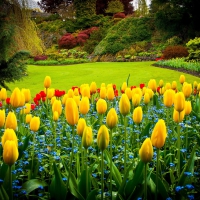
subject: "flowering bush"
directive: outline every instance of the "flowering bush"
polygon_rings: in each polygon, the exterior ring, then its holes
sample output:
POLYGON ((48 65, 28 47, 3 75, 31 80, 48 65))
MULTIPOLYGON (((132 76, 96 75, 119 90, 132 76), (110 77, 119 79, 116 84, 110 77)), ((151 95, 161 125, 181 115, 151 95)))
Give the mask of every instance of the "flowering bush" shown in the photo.
POLYGON ((152 78, 148 83, 141 83, 139 87, 129 86, 124 82, 120 88, 122 95, 118 91, 116 85, 102 83, 99 89, 95 82, 73 87, 67 91, 63 91, 51 88, 51 77, 47 76, 44 80, 44 89, 34 96, 33 101, 28 98, 30 94, 17 88, 12 92, 11 96, 7 97, 5 89, 0 90, 0 131, 2 136, 0 148, 1 155, 0 164, 0 179, 1 199, 18 199, 28 198, 45 199, 114 199, 179 199, 197 199, 199 191, 200 163, 199 159, 200 149, 199 123, 200 119, 200 99, 199 95, 200 85, 196 81, 192 84, 187 83, 184 76, 179 77, 183 88, 177 88, 176 82, 164 84, 162 80, 158 83, 152 78), (14 154, 9 153, 11 148, 14 154))

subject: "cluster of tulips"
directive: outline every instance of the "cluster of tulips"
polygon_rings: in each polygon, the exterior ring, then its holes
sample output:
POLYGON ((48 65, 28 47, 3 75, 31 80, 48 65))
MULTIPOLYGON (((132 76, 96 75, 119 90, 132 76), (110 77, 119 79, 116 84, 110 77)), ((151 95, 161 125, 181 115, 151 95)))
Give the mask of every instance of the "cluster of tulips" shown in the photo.
MULTIPOLYGON (((181 184, 192 183, 184 178, 184 173, 190 170, 194 172, 195 164, 194 159, 196 151, 199 151, 198 136, 192 138, 193 143, 190 145, 191 138, 185 133, 183 143, 182 136, 183 129, 182 124, 184 120, 188 120, 190 115, 199 120, 200 106, 199 96, 200 86, 196 81, 192 84, 186 83, 184 75, 181 75, 179 80, 182 86, 179 92, 176 81, 164 84, 163 80, 159 80, 158 87, 155 79, 151 79, 146 87, 143 83, 139 87, 133 86, 129 88, 126 81, 121 86, 121 96, 119 96, 115 85, 103 83, 98 90, 96 83, 84 84, 79 87, 73 87, 66 92, 51 88, 51 77, 46 76, 44 80, 44 89, 34 97, 32 103, 30 90, 15 88, 8 99, 6 89, 2 88, 0 92, 0 129, 3 134, 1 138, 2 156, 0 169, 9 172, 4 174, 0 173, 0 199, 13 199, 13 181, 17 178, 12 176, 13 172, 19 163, 26 160, 25 151, 30 155, 28 171, 21 181, 22 188, 15 195, 16 200, 22 196, 31 194, 38 195, 35 191, 41 186, 47 187, 40 198, 55 199, 65 199, 69 198, 86 199, 136 199, 140 198, 147 199, 153 198, 158 199, 170 199, 182 197, 192 199, 196 190, 176 194, 175 189, 181 184), (35 163, 40 150, 37 146, 44 149, 49 158, 44 162, 49 162, 46 178, 41 175, 39 169, 35 175, 35 163), (162 172, 164 164, 160 161, 172 163, 176 163, 176 169, 170 169, 170 180, 173 185, 172 193, 166 186, 162 172), (122 148, 122 169, 114 161, 117 150, 112 148, 116 145, 118 139, 122 148), (99 188, 92 180, 92 174, 95 169, 95 164, 98 165, 101 183, 99 188), (183 145, 191 155, 183 166, 183 157, 181 153, 183 145), (149 115, 155 114, 159 109, 164 109, 154 118, 154 121, 148 120, 149 115), (105 171, 108 167, 109 171, 109 182, 105 181, 105 171), (45 146, 40 145, 38 141, 43 135, 45 139, 45 146), (172 143, 172 134, 168 134, 170 129, 176 136, 176 142, 172 143), (34 185, 31 190, 27 191, 30 185, 34 185), (50 185, 44 180, 50 179, 50 185), (8 175, 9 184, 5 183, 8 175), (47 134, 50 129, 53 135, 47 134), (70 152, 66 152, 66 148, 70 148, 70 152), (66 135, 70 141, 65 141, 66 135), (62 150, 59 141, 64 146, 62 150), (176 148, 170 148, 173 143, 176 148), (91 148, 96 153, 92 155, 91 148), (89 162, 93 167, 87 166, 89 162), (46 125, 47 120, 51 125, 46 125), (134 159, 129 159, 132 154, 134 159), (61 157, 64 159, 56 159, 61 157)), ((41 169, 48 163, 42 163, 41 169)))

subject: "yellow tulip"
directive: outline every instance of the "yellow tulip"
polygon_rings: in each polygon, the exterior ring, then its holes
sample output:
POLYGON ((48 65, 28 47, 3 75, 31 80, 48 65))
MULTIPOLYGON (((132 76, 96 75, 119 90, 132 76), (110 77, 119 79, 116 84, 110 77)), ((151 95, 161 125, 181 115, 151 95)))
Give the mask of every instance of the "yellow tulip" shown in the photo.
POLYGON ((122 94, 122 95, 119 102, 119 109, 121 114, 125 116, 125 115, 129 114, 130 110, 130 102, 126 94, 122 94))
POLYGON ((144 96, 144 103, 147 105, 150 101, 149 93, 145 93, 144 96))
POLYGON ((174 108, 173 117, 174 122, 178 123, 182 122, 185 116, 185 110, 184 110, 180 112, 179 112, 175 109, 174 108))
POLYGON ((174 91, 175 90, 177 89, 177 82, 175 81, 173 81, 171 87, 174 91))
POLYGON ((21 99, 20 97, 20 102, 18 106, 19 107, 23 107, 25 103, 25 98, 24 93, 20 91, 21 99))
POLYGON ((194 81, 193 83, 193 87, 196 88, 197 88, 198 84, 197 81, 194 81))
POLYGON ((7 97, 7 92, 5 88, 1 88, 0 93, 0 100, 5 101, 7 97))
POLYGON ((115 95, 114 96, 114 91, 112 87, 109 87, 107 90, 107 99, 111 101, 112 100, 114 99, 115 95))
POLYGON ((138 106, 140 107, 135 108, 133 112, 133 117, 132 115, 134 123, 138 124, 141 123, 143 116, 143 114, 142 107, 138 106))
POLYGON ((109 133, 107 127, 105 125, 101 125, 101 126, 98 132, 97 139, 97 144, 98 146, 102 151, 106 149, 109 143, 109 133))
POLYGON ((10 98, 10 104, 14 107, 16 108, 19 107, 21 100, 21 92, 17 86, 13 91, 10 98))
POLYGON ((86 97, 90 98, 90 89, 88 85, 86 86, 82 89, 81 94, 83 97, 86 97))
POLYGON ((174 103, 174 108, 179 112, 183 111, 184 110, 185 102, 185 97, 183 93, 184 92, 179 92, 175 94, 174 103))
MULTIPOLYGON (((143 95, 141 89, 137 87, 137 88, 134 88, 132 89, 132 98, 135 94, 138 94, 140 96, 140 98, 142 98, 142 95, 143 95)), ((146 89, 143 89, 146 90, 146 89)), ((145 88, 145 87, 144 87, 145 88)))
POLYGON ((146 138, 143 143, 139 151, 139 155, 141 160, 145 163, 147 163, 151 161, 153 156, 153 148, 152 143, 150 139, 151 138, 146 138))
POLYGON ((118 121, 118 117, 115 109, 113 108, 111 108, 108 113, 106 119, 106 125, 111 129, 115 127, 117 125, 118 121))
POLYGON ((69 125, 73 126, 78 123, 79 115, 78 108, 76 103, 74 99, 70 98, 69 97, 66 101, 65 108, 65 116, 67 121, 69 125))
POLYGON ((26 114, 30 113, 31 109, 31 104, 30 103, 26 103, 25 105, 25 109, 24 107, 20 112, 22 114, 26 114))
POLYGON ((6 128, 3 135, 1 139, 2 146, 4 149, 4 146, 6 142, 6 141, 11 140, 9 141, 14 141, 17 147, 18 147, 18 140, 16 134, 14 130, 9 128, 6 128))
POLYGON ((73 98, 74 94, 74 91, 71 89, 69 89, 67 93, 69 98, 73 98))
POLYGON ((192 91, 192 85, 190 84, 186 83, 184 84, 183 85, 182 90, 186 98, 187 98, 191 95, 192 91))
POLYGON ((121 85, 121 89, 124 93, 127 87, 127 82, 123 82, 122 87, 121 85))
POLYGON ((74 89, 74 94, 75 96, 79 96, 80 94, 79 93, 79 89, 77 88, 74 89))
POLYGON ((152 89, 147 88, 145 92, 148 93, 149 93, 150 100, 151 98, 152 100, 152 98, 154 94, 154 91, 153 93, 152 89))
POLYGON ((82 143, 84 148, 87 149, 90 145, 91 147, 92 141, 93 143, 93 139, 92 128, 91 127, 85 126, 82 137, 82 143))
POLYGON ((51 99, 51 104, 52 106, 55 100, 56 100, 56 96, 53 96, 51 99))
POLYGON ((165 90, 171 89, 171 83, 166 83, 165 86, 165 90))
POLYGON ((40 126, 40 118, 35 116, 31 119, 30 124, 30 130, 31 130, 35 132, 37 132, 40 126))
POLYGON ((132 98, 132 93, 131 88, 127 87, 125 90, 125 93, 130 101, 132 98))
POLYGON ((55 93, 55 89, 53 88, 49 88, 47 91, 47 97, 48 99, 52 99, 53 96, 54 98, 55 93))
POLYGON ((64 106, 68 97, 68 94, 65 94, 62 99, 62 103, 64 106))
POLYGON ((59 119, 59 115, 58 111, 54 110, 56 111, 53 111, 53 120, 56 121, 59 119))
POLYGON ((86 126, 86 122, 84 118, 80 118, 78 121, 77 128, 77 134, 82 137, 84 129, 86 126))
POLYGON ((164 105, 167 107, 171 107, 172 106, 174 102, 175 94, 174 90, 170 89, 169 89, 167 90, 166 90, 163 97, 164 105))
POLYGON ((164 84, 164 81, 161 79, 159 82, 159 87, 161 87, 162 88, 164 84))
POLYGON ((165 122, 165 121, 161 119, 159 120, 158 121, 155 126, 152 133, 151 138, 152 145, 157 148, 159 148, 163 147, 167 136, 167 132, 165 122))
POLYGON ((15 163, 18 158, 19 154, 18 149, 14 141, 7 140, 4 146, 3 151, 3 159, 6 164, 10 166, 11 166, 15 163))
POLYGON ((140 94, 135 94, 132 98, 132 103, 134 107, 136 107, 140 104, 141 98, 139 95, 140 94))
POLYGON ((101 87, 100 90, 100 97, 101 99, 105 99, 106 97, 107 92, 106 87, 101 87))
POLYGON ((4 126, 5 122, 5 110, 3 109, 4 110, 0 110, 0 128, 2 128, 4 126))
POLYGON ((31 100, 31 96, 30 89, 24 89, 23 87, 22 91, 24 95, 25 99, 25 103, 27 103, 31 100))
POLYGON ((155 93, 157 88, 156 81, 155 79, 151 79, 148 83, 148 88, 152 89, 153 93, 154 91, 155 93))
POLYGON ((182 85, 185 81, 185 76, 184 75, 180 75, 179 81, 182 85))
POLYGON ((92 94, 96 93, 97 89, 97 87, 96 82, 92 82, 90 85, 90 90, 91 94, 92 94))
POLYGON ((31 114, 27 114, 26 117, 26 123, 29 124, 32 118, 32 115, 31 114))
POLYGON ((190 114, 192 110, 191 101, 185 101, 185 115, 189 115, 190 114))
POLYGON ((101 83, 100 89, 102 87, 106 87, 106 84, 105 83, 101 83))
POLYGON ((88 113, 90 108, 90 104, 89 99, 86 95, 85 97, 83 96, 79 104, 79 112, 84 115, 88 113))
POLYGON ((51 77, 50 76, 46 76, 44 80, 44 86, 45 88, 49 88, 51 84, 51 77))
POLYGON ((103 99, 99 99, 96 104, 96 108, 98 113, 100 114, 104 114, 107 110, 107 102, 103 99))
POLYGON ((74 95, 73 99, 74 99, 77 105, 78 107, 80 103, 80 95, 76 96, 74 95))
POLYGON ((14 130, 18 129, 17 128, 17 121, 15 113, 10 111, 7 116, 6 119, 5 124, 5 128, 10 128, 14 130))
POLYGON ((59 116, 61 115, 62 111, 62 107, 61 100, 54 99, 56 100, 53 102, 52 109, 53 114, 56 110, 57 111, 59 116))
POLYGON ((200 82, 197 87, 197 90, 200 91, 200 82))

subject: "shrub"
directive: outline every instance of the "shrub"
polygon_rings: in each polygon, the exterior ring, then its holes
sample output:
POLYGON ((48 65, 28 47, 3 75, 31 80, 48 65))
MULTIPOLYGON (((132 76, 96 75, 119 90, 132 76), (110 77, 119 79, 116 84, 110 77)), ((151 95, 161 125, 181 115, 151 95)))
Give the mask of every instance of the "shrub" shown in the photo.
POLYGON ((45 60, 47 60, 48 56, 44 55, 38 55, 34 57, 34 61, 45 60))
POLYGON ((196 38, 192 39, 187 43, 186 44, 186 45, 188 49, 189 54, 188 59, 191 60, 195 60, 199 61, 200 59, 200 37, 198 38, 199 37, 194 37, 196 38))
POLYGON ((124 13, 118 13, 114 14, 113 18, 125 18, 126 17, 124 13))
POLYGON ((69 49, 74 48, 77 44, 77 39, 71 34, 68 33, 63 36, 61 38, 58 42, 59 48, 65 48, 69 49))
POLYGON ((187 48, 183 46, 179 45, 175 46, 168 46, 163 52, 163 58, 166 59, 176 58, 187 57, 189 53, 188 52, 187 48))

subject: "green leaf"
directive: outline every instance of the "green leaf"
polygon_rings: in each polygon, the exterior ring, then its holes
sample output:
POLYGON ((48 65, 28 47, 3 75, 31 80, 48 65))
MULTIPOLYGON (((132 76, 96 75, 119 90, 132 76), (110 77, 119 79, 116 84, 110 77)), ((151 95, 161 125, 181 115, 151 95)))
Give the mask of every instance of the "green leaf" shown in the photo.
POLYGON ((135 189, 135 188, 140 181, 141 183, 142 178, 143 179, 142 175, 144 166, 145 164, 141 161, 137 164, 134 174, 133 179, 128 181, 128 182, 125 188, 125 193, 126 197, 128 197, 132 194, 135 189))
POLYGON ((158 101, 158 97, 155 93, 153 96, 153 105, 157 107, 157 109, 161 108, 161 106, 158 101))
POLYGON ((151 122, 149 122, 143 130, 140 137, 141 138, 145 136, 149 137, 149 130, 151 126, 151 122))
POLYGON ((0 168, 0 179, 4 180, 4 178, 5 178, 8 167, 8 165, 3 162, 3 163, 0 168))
POLYGON ((4 188, 2 184, 0 184, 0 199, 3 200, 9 200, 8 194, 7 193, 4 188))
POLYGON ((98 189, 95 189, 91 191, 88 196, 86 200, 92 200, 96 199, 96 197, 98 193, 98 189))
POLYGON ((62 200, 66 199, 67 191, 67 189, 62 179, 61 174, 55 163, 53 163, 54 173, 55 174, 52 180, 50 187, 50 191, 51 197, 55 198, 57 200, 64 199, 62 200))
MULTIPOLYGON (((164 184, 163 179, 162 181, 160 177, 158 177, 158 190, 161 195, 163 198, 163 199, 167 199, 169 196, 168 192, 168 188, 166 188, 166 186, 164 184)), ((156 182, 156 174, 152 173, 151 174, 151 179, 152 179, 155 184, 156 182)))
POLYGON ((32 179, 27 181, 22 185, 22 189, 25 189, 27 194, 28 194, 36 189, 40 186, 43 186, 44 187, 49 185, 45 182, 38 179, 32 179))
POLYGON ((108 167, 110 167, 110 162, 112 162, 112 175, 114 180, 116 184, 117 189, 119 189, 122 182, 121 174, 115 165, 112 161, 109 154, 107 150, 104 150, 104 154, 106 159, 108 163, 108 167))

